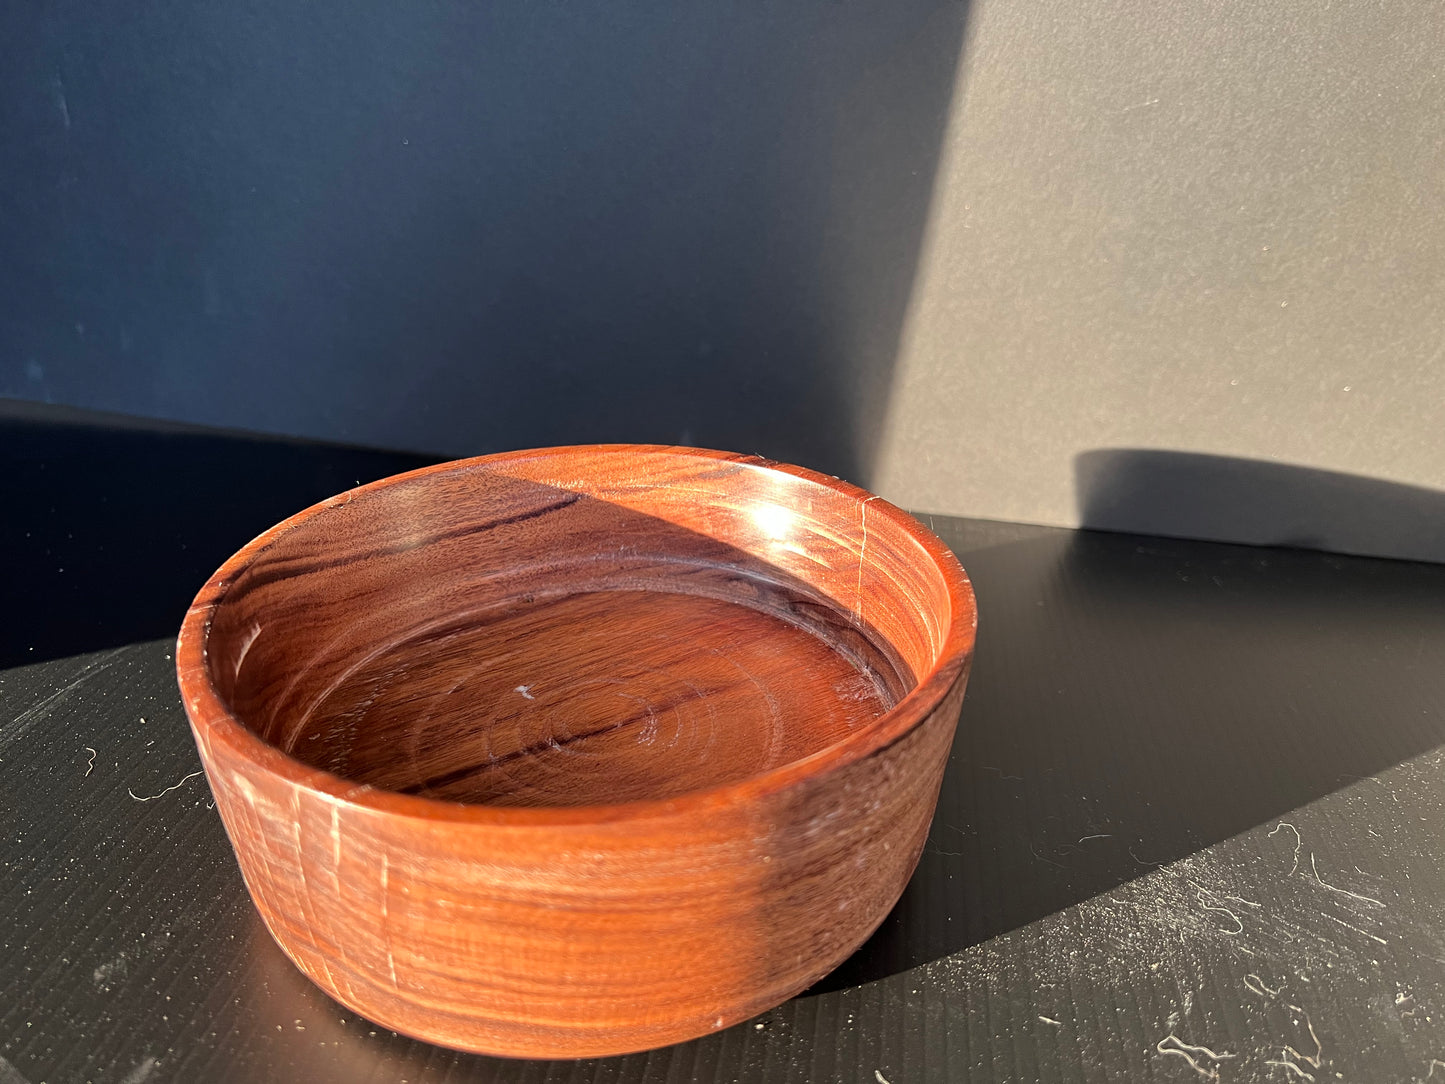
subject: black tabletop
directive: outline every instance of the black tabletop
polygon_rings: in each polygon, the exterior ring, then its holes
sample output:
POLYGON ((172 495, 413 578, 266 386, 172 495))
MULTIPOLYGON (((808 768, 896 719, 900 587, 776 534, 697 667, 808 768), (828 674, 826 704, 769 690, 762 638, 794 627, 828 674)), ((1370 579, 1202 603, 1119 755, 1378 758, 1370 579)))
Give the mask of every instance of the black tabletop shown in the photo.
POLYGON ((613 1060, 537 1063, 466 1056, 394 1035, 329 1001, 284 959, 254 914, 205 784, 175 688, 171 639, 192 593, 220 560, 264 527, 320 497, 422 462, 415 457, 187 431, 0 418, 5 603, 0 665, 0 1084, 83 1081, 851 1081, 1377 1081, 1445 1079, 1445 567, 937 517, 932 526, 961 556, 979 594, 980 628, 975 668, 929 845, 903 900, 869 944, 817 987, 755 1020, 690 1044, 613 1060))

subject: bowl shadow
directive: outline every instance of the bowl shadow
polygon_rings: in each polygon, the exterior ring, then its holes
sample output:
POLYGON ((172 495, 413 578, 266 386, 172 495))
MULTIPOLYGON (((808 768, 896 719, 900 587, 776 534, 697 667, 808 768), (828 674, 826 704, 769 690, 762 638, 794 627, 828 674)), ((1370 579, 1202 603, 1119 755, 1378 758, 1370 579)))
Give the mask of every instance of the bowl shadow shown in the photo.
POLYGON ((0 400, 0 453, 7 529, 0 532, 0 561, 24 574, 5 577, 5 612, 25 616, 0 634, 0 669, 175 635, 194 593, 220 563, 252 537, 294 512, 352 486, 435 462, 434 457, 234 433, 0 400))
POLYGON ((810 991, 820 993, 877 980, 944 957, 1077 904, 1445 742, 1445 666, 1445 566, 1102 532, 1014 526, 934 517, 933 523, 967 568, 979 600, 981 634, 968 692, 930 837, 915 875, 893 913, 858 953, 810 991))

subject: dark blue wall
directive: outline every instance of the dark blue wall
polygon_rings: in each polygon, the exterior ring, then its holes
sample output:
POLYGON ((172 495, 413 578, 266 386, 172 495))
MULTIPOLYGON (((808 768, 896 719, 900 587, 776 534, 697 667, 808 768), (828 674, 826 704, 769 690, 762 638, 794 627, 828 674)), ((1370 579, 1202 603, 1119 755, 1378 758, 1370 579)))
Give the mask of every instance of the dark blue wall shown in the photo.
POLYGON ((202 2, 8 4, 0 25, 0 394, 152 416, 455 454, 529 445, 613 439, 679 441, 758 451, 860 476, 882 412, 961 45, 965 6, 955 3, 622 4, 202 2))

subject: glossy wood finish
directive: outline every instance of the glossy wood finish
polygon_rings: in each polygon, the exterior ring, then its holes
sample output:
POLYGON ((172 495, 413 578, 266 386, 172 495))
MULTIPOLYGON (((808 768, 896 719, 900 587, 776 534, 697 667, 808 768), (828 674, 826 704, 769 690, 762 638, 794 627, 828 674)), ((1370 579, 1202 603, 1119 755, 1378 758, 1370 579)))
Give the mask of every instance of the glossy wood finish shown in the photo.
POLYGON ((461 1049, 518 1056, 587 1056, 643 1049, 708 1033, 781 1002, 839 964, 873 931, 903 891, 925 840, 963 693, 976 624, 971 589, 951 552, 907 515, 847 483, 753 457, 661 447, 599 446, 514 453, 436 466, 357 489, 292 517, 236 554, 202 590, 183 625, 176 658, 182 694, 211 787, 250 892, 267 926, 297 966, 334 997, 385 1026, 461 1049))

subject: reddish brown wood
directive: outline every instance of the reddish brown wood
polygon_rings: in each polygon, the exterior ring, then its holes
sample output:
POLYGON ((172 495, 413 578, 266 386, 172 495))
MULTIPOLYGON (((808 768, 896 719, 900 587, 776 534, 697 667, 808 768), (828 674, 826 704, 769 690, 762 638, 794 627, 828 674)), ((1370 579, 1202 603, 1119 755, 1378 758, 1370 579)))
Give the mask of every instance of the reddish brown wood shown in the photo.
POLYGON ((517 1056, 591 1056, 639 1050, 702 1035, 774 1006, 831 970, 866 939, 899 898, 927 835, 964 688, 976 625, 972 590, 951 552, 908 515, 847 483, 754 457, 647 446, 597 446, 521 452, 445 464, 362 487, 300 513, 244 547, 201 590, 182 627, 176 656, 180 686, 206 772, 249 890, 269 930, 298 967, 333 997, 386 1027, 465 1050, 517 1056))

